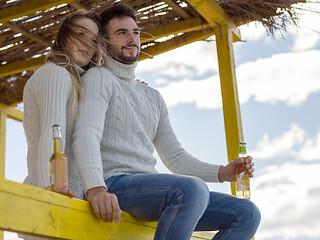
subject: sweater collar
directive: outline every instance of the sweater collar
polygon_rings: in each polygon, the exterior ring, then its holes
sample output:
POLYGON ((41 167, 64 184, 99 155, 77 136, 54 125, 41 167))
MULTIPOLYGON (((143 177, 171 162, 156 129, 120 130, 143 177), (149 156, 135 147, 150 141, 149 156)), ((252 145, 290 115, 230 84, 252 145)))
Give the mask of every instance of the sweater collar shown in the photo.
POLYGON ((86 71, 84 69, 77 65, 75 65, 78 71, 80 76, 82 76, 86 71))
POLYGON ((137 66, 137 62, 135 62, 132 64, 124 64, 120 62, 115 60, 107 55, 105 55, 104 58, 104 63, 103 65, 114 74, 120 78, 121 79, 127 81, 135 81, 136 77, 135 74, 135 70, 137 66))

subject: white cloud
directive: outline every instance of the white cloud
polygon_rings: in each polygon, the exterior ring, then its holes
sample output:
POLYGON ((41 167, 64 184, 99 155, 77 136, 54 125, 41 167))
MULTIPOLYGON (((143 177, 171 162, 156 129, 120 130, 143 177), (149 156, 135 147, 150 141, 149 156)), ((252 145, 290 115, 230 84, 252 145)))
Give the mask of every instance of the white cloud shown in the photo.
POLYGON ((265 134, 262 138, 257 144, 256 149, 249 150, 250 154, 257 159, 264 160, 284 155, 290 155, 297 159, 308 161, 320 161, 320 131, 315 139, 305 139, 305 131, 295 124, 292 124, 289 131, 284 132, 282 135, 271 139, 270 138, 269 134, 265 134), (299 150, 294 150, 293 151, 294 147, 299 148, 299 150))
POLYGON ((157 88, 165 100, 168 107, 172 107, 178 105, 178 104, 189 103, 189 104, 194 103, 199 108, 218 108, 222 106, 219 80, 217 76, 213 76, 205 80, 193 81, 186 79, 179 82, 170 82, 166 87, 157 88))
MULTIPOLYGON (((284 34, 285 38, 294 38, 294 43, 292 49, 294 51, 302 51, 309 50, 315 47, 320 41, 320 27, 318 23, 320 22, 320 14, 319 16, 320 8, 320 3, 304 3, 302 4, 297 4, 295 10, 298 14, 299 20, 297 26, 290 24, 287 25, 287 33, 290 35, 284 34), (305 10, 298 10, 303 9, 305 10)), ((267 36, 265 27, 259 22, 250 22, 250 23, 239 27, 241 32, 242 39, 248 41, 256 41, 264 39, 264 41, 270 41, 271 37, 267 36)), ((276 31, 274 35, 275 39, 282 38, 281 34, 276 31)))
POLYGON ((257 61, 245 63, 239 66, 237 70, 238 85, 240 100, 243 103, 247 101, 250 97, 254 97, 257 102, 270 102, 283 101, 292 106, 298 105, 305 101, 310 94, 315 92, 320 91, 320 83, 319 79, 320 73, 320 67, 318 59, 320 58, 320 51, 314 50, 309 50, 311 51, 292 53, 287 53, 277 54, 265 59, 258 59, 257 61))
MULTIPOLYGON (((290 106, 295 106, 304 102, 308 97, 312 93, 320 91, 320 83, 319 79, 320 73, 320 67, 318 59, 320 59, 320 51, 312 50, 312 51, 278 54, 266 59, 259 59, 254 62, 248 62, 241 65, 237 68, 238 87, 240 103, 245 103, 252 97, 258 102, 276 102, 281 101, 290 106)), ((185 103, 195 103, 198 108, 217 108, 221 107, 221 93, 218 75, 215 75, 203 80, 191 81, 189 77, 184 77, 184 80, 177 82, 171 82, 164 87, 158 88, 163 95, 169 107, 185 103)))
POLYGON ((161 85, 168 84, 169 80, 168 82, 168 79, 164 78, 157 78, 155 81, 156 84, 161 85))
POLYGON ((203 42, 196 42, 162 54, 156 56, 152 59, 149 59, 139 62, 139 66, 137 69, 137 73, 149 71, 155 71, 163 76, 174 77, 186 77, 190 78, 196 75, 199 76, 211 71, 218 71, 218 63, 217 58, 216 47, 214 42, 203 42))
MULTIPOLYGON (((314 48, 318 43, 320 40, 320 33, 319 35, 320 29, 318 33, 316 33, 313 31, 309 29, 304 29, 299 31, 301 35, 302 36, 297 37, 294 44, 293 49, 293 51, 302 51, 314 48)), ((319 22, 320 20, 320 19, 318 20, 319 22)))
POLYGON ((269 134, 265 134, 262 139, 262 140, 258 142, 257 147, 255 150, 250 150, 250 155, 254 156, 254 158, 259 159, 268 159, 286 154, 290 154, 292 151, 292 149, 295 145, 303 143, 305 134, 304 130, 295 124, 292 124, 289 131, 286 132, 279 137, 276 137, 270 140, 269 134))
POLYGON ((320 133, 318 133, 317 137, 315 140, 311 139, 307 139, 304 144, 304 145, 301 150, 296 153, 297 158, 304 160, 310 161, 315 160, 320 160, 320 133))
POLYGON ((262 219, 259 230, 256 235, 256 239, 264 240, 277 238, 285 240, 289 240, 299 238, 320 238, 320 233, 319 229, 320 223, 320 211, 317 210, 320 208, 320 185, 319 181, 315 181, 315 176, 318 176, 318 171, 320 168, 320 164, 304 165, 296 163, 286 163, 280 166, 271 166, 266 168, 264 172, 252 180, 252 199, 258 206, 262 214, 262 219))
POLYGON ((320 41, 320 27, 318 23, 320 22, 320 3, 312 3, 308 4, 303 4, 297 5, 304 9, 308 9, 311 11, 299 11, 299 19, 298 26, 288 26, 288 32, 295 37, 295 42, 293 48, 294 51, 302 51, 314 48, 320 41))
POLYGON ((243 25, 239 27, 241 34, 241 36, 242 40, 249 41, 257 41, 265 37, 266 37, 266 31, 265 29, 260 22, 250 22, 249 24, 243 25))

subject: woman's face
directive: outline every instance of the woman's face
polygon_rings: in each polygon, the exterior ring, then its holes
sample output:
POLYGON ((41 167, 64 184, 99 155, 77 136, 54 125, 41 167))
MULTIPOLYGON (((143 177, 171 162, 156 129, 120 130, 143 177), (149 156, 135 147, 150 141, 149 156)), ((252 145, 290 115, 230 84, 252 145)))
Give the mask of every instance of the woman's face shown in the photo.
POLYGON ((89 34, 85 31, 80 30, 82 29, 77 29, 76 31, 79 35, 81 38, 86 44, 85 44, 78 40, 77 39, 73 40, 69 39, 67 42, 67 49, 68 53, 73 60, 78 66, 83 67, 87 65, 91 60, 93 57, 95 53, 96 38, 94 37, 99 34, 99 29, 96 23, 92 20, 88 18, 79 18, 81 19, 77 19, 74 23, 86 29, 92 33, 93 35, 89 34))

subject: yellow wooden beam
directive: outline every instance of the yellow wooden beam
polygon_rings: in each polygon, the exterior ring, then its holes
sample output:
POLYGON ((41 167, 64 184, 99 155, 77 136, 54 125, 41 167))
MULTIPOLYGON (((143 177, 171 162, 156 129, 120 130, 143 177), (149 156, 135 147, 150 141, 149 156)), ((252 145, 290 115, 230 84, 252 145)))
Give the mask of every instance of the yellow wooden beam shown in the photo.
POLYGON ((203 40, 215 34, 213 29, 207 29, 203 31, 202 30, 189 33, 179 36, 164 42, 156 44, 157 45, 153 46, 143 49, 142 50, 139 57, 139 61, 147 59, 157 55, 177 48, 197 41, 203 40))
MULTIPOLYGON (((0 229, 12 231, 20 233, 28 233, 32 235, 55 237, 61 239, 102 239, 106 240, 127 239, 137 240, 146 239, 153 239, 153 237, 157 223, 150 223, 136 219, 124 212, 121 219, 120 223, 104 223, 95 217, 88 202, 82 200, 69 198, 69 197, 24 184, 21 184, 2 179, 0 182, 0 229)), ((211 239, 213 234, 211 233, 195 233, 192 239, 211 239)))
POLYGON ((170 0, 164 0, 172 9, 184 19, 190 19, 191 17, 188 13, 183 10, 178 4, 175 3, 177 2, 170 0))
MULTIPOLYGON (((2 178, 3 180, 5 176, 5 139, 6 121, 6 116, 0 109, 0 182, 2 178)), ((4 232, 0 230, 0 240, 4 240, 4 232)))
POLYGON ((73 1, 75 2, 70 2, 69 5, 74 8, 78 10, 83 9, 87 9, 87 7, 83 4, 78 1, 73 1))
POLYGON ((204 29, 208 27, 208 24, 203 24, 199 18, 194 18, 190 19, 181 21, 175 23, 162 26, 163 27, 154 28, 150 30, 141 33, 141 44, 146 43, 164 37, 177 34, 179 33, 183 33, 200 30, 200 29, 204 29))
MULTIPOLYGON (((238 152, 239 142, 243 142, 243 136, 241 118, 240 107, 238 95, 236 76, 235 67, 233 47, 232 31, 227 26, 223 26, 219 29, 216 29, 216 43, 218 56, 220 80, 221 84, 221 88, 223 107, 224 119, 226 138, 228 157, 229 162, 238 157, 238 152)), ((235 184, 231 183, 232 194, 235 195, 235 184)))
POLYGON ((242 40, 241 39, 240 31, 229 17, 222 8, 217 2, 216 0, 187 0, 187 1, 192 7, 196 9, 199 14, 210 24, 214 26, 220 27, 227 24, 228 28, 232 29, 233 36, 233 40, 234 42, 242 40))
POLYGON ((20 17, 32 15, 37 12, 46 10, 49 8, 60 5, 60 4, 67 3, 74 1, 75 0, 49 0, 45 1, 41 0, 27 0, 29 1, 24 1, 23 4, 16 5, 9 7, 0 9, 0 23, 8 22, 9 21, 20 17))
POLYGON ((22 28, 24 27, 18 26, 19 25, 12 23, 8 22, 3 24, 10 28, 12 28, 10 29, 16 32, 21 33, 25 36, 28 37, 33 40, 42 45, 46 47, 52 45, 51 41, 50 41, 47 39, 43 38, 40 36, 36 34, 29 32, 29 30, 22 28))
POLYGON ((5 178, 5 142, 6 124, 6 114, 0 110, 0 180, 5 178))
POLYGON ((12 106, 7 105, 2 103, 0 103, 0 112, 4 113, 7 117, 14 119, 14 120, 22 122, 23 114, 23 112, 17 109, 12 106))
POLYGON ((29 59, 29 60, 14 62, 0 67, 0 77, 7 76, 27 70, 29 70, 37 68, 41 66, 45 63, 45 56, 41 56, 41 57, 29 59))

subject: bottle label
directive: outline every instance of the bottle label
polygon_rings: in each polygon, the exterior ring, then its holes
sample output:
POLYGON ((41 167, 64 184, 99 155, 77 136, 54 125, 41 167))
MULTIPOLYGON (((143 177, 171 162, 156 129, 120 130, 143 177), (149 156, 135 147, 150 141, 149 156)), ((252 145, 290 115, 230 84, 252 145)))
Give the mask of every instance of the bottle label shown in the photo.
POLYGON ((249 189, 250 183, 249 176, 243 172, 241 173, 240 173, 238 178, 237 181, 237 191, 248 191, 249 189))
POLYGON ((246 153, 246 146, 239 146, 239 153, 246 153))

